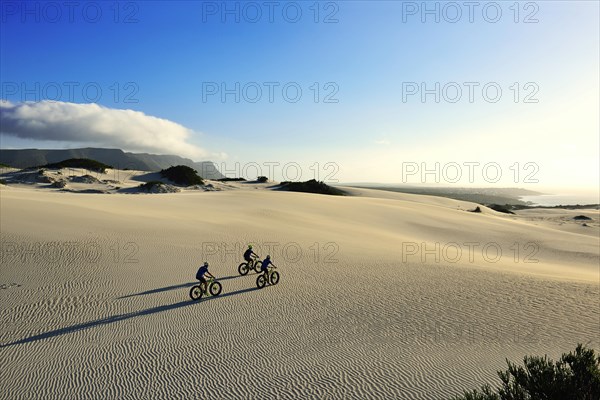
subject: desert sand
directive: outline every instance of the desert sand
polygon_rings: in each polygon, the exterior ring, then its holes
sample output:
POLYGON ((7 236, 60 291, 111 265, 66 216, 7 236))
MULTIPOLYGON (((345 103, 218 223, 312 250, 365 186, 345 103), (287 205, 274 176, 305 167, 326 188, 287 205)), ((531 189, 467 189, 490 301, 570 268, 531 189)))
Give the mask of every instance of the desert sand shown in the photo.
POLYGON ((169 194, 78 194, 32 185, 0 185, 0 238, 2 244, 0 278, 0 399, 261 399, 280 398, 351 399, 442 399, 486 383, 497 384, 496 370, 505 368, 505 358, 518 363, 526 353, 556 358, 581 343, 600 350, 599 210, 530 210, 507 216, 483 207, 483 213, 467 212, 477 205, 443 198, 348 188, 355 195, 343 197, 272 191, 264 185, 214 183, 215 191, 190 190, 169 194), (240 276, 236 270, 247 244, 252 243, 263 258, 269 252, 281 275, 280 284, 256 290, 256 273, 240 276), (223 285, 223 294, 193 302, 188 295, 197 267, 205 260, 223 285), (585 226, 571 217, 583 214, 592 218, 585 226))

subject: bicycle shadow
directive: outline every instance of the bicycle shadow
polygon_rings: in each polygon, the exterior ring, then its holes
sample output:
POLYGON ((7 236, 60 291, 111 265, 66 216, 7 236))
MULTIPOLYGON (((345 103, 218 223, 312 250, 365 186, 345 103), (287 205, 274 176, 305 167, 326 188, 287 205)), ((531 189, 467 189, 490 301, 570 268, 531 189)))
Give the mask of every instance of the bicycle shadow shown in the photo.
MULTIPOLYGON (((147 295, 152 294, 189 287, 199 284, 199 281, 193 281, 195 282, 190 282, 153 289, 137 293, 117 297, 117 299, 122 299, 139 296, 147 295)), ((240 275, 232 275, 225 277, 217 278, 217 281, 221 281, 233 279, 243 277, 240 275)))
POLYGON ((257 287, 250 287, 252 288, 241 289, 233 292, 229 292, 222 294, 218 296, 208 296, 210 297, 203 298, 198 301, 195 302, 197 303, 201 303, 210 300, 216 300, 222 298, 228 297, 234 295, 238 295, 254 291, 261 290, 257 287))
POLYGON ((196 284, 198 284, 198 281, 194 282, 191 282, 158 288, 145 291, 133 294, 117 297, 117 299, 122 299, 139 296, 151 294, 158 293, 166 291, 179 289, 187 287, 190 287, 196 284))
POLYGON ((83 330, 110 324, 138 317, 156 314, 162 312, 176 310, 185 307, 195 305, 202 304, 208 300, 214 300, 231 296, 238 295, 258 290, 256 287, 252 287, 222 294, 215 297, 209 297, 203 300, 198 301, 186 300, 171 304, 154 307, 139 311, 112 316, 66 327, 50 331, 32 336, 12 342, 4 344, 0 344, 0 348, 35 342, 56 337, 83 330))
POLYGON ((230 275, 232 276, 222 277, 217 277, 216 281, 221 281, 233 279, 240 278, 248 275, 230 275))

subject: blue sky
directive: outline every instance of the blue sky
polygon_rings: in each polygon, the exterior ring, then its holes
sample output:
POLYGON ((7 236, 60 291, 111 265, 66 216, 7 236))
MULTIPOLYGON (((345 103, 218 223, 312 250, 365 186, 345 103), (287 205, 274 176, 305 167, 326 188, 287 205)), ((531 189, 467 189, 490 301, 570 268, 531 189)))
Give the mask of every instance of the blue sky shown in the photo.
MULTIPOLYGON (((3 2, 0 45, 1 98, 14 104, 47 99, 71 103, 95 102, 108 109, 129 109, 177 123, 191 132, 183 141, 202 150, 201 157, 212 159, 230 169, 253 162, 299 163, 306 179, 311 178, 310 165, 332 162, 338 166, 335 178, 341 181, 400 182, 407 163, 434 168, 435 163, 445 166, 470 162, 499 165, 503 174, 499 182, 479 178, 473 184, 530 187, 571 187, 597 190, 599 149, 598 105, 599 44, 598 3, 592 1, 478 2, 469 21, 469 8, 462 2, 429 2, 425 6, 440 13, 423 15, 424 2, 362 1, 315 2, 273 2, 272 22, 266 2, 82 2, 71 10, 41 2, 8 2, 3 2), (514 166, 535 163, 537 183, 514 179, 514 166), (433 93, 421 99, 420 88, 434 89, 439 81, 439 103, 433 93), (238 82, 240 102, 230 93, 221 101, 221 88, 235 89, 238 82), (472 82, 474 98, 470 102, 466 82, 472 82), (239 23, 234 13, 223 14, 224 9, 239 10, 239 23), (292 101, 298 87, 303 91, 297 102, 292 101), (408 96, 407 89, 417 87, 420 92, 408 96), (272 103, 269 99, 269 84, 274 90, 272 103), (281 90, 288 84, 288 98, 281 90), (495 99, 496 87, 503 93, 495 99)), ((17 137, 3 128, 1 147, 59 147, 112 144, 108 138, 94 139, 84 132, 80 141, 42 135, 17 137)), ((147 151, 147 141, 132 136, 128 150, 147 151)), ((412 183, 436 183, 433 176, 411 175, 412 183)), ((451 183, 440 173, 440 183, 451 183)), ((128 135, 125 122, 122 135, 128 135)))

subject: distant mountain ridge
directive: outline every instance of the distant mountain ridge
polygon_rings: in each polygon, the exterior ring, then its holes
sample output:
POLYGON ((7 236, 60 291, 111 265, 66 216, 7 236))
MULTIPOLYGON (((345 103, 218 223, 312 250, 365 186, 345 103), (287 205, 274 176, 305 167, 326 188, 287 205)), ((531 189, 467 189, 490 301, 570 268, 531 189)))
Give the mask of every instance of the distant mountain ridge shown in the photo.
POLYGON ((0 162, 16 168, 27 168, 54 163, 73 158, 89 158, 110 165, 115 168, 148 171, 156 171, 179 165, 185 165, 195 169, 201 177, 208 179, 220 179, 226 177, 218 171, 214 162, 209 161, 195 162, 189 159, 174 155, 160 155, 144 153, 130 153, 119 149, 97 148, 80 148, 72 149, 0 149, 0 162))

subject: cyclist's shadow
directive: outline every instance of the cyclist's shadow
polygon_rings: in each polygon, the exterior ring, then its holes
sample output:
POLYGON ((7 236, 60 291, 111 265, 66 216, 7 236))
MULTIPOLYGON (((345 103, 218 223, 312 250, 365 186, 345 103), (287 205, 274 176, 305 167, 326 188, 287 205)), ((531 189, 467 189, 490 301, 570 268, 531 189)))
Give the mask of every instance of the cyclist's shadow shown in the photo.
MULTIPOLYGON (((171 290, 174 290, 189 287, 199 284, 199 280, 194 282, 190 282, 153 289, 133 294, 117 297, 117 299, 122 299, 139 296, 153 294, 171 290)), ((232 275, 224 277, 219 277, 215 280, 222 281, 229 280, 244 277, 240 275, 232 275)))
POLYGON ((204 297, 195 302, 196 303, 202 303, 209 300, 218 300, 218 299, 236 295, 239 295, 250 292, 260 290, 258 287, 251 287, 249 288, 241 289, 231 292, 222 292, 220 295, 216 296, 210 296, 204 297))
POLYGON ((131 319, 142 316, 146 316, 168 311, 170 311, 197 304, 201 304, 208 300, 218 299, 230 296, 239 295, 250 292, 260 290, 258 287, 251 287, 231 292, 226 292, 216 296, 211 296, 196 302, 188 299, 180 301, 176 303, 158 306, 142 310, 122 314, 118 314, 99 319, 81 323, 45 332, 4 344, 0 343, 0 348, 29 343, 60 336, 100 326, 113 324, 113 323, 131 319))
POLYGON ((217 281, 231 280, 232 279, 241 278, 245 276, 248 276, 249 274, 247 275, 234 275, 223 277, 217 277, 216 280, 217 281))
POLYGON ((117 297, 117 299, 123 299, 138 296, 146 295, 163 292, 166 291, 179 289, 187 287, 190 287, 197 284, 199 282, 186 282, 188 283, 179 284, 175 285, 167 286, 160 288, 152 289, 145 291, 133 294, 117 297))

